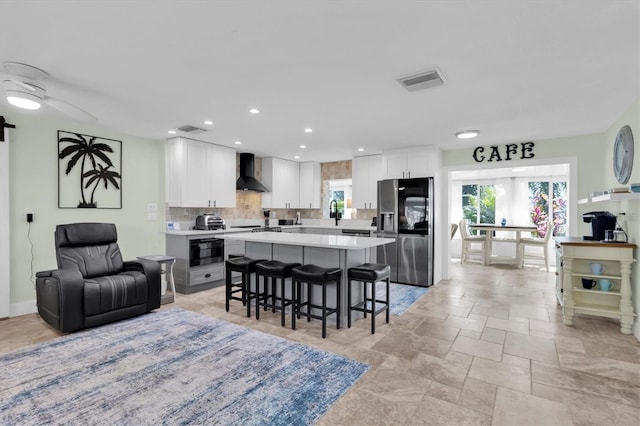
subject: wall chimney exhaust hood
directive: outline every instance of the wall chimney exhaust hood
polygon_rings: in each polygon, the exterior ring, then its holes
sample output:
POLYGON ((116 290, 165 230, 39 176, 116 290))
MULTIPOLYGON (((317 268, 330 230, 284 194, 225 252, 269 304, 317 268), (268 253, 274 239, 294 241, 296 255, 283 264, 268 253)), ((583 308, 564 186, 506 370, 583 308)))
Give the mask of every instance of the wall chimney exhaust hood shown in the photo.
POLYGON ((255 159, 254 154, 248 153, 240 153, 240 167, 239 174, 241 176, 237 179, 236 186, 236 190, 250 190, 260 192, 268 192, 270 191, 255 178, 255 159))

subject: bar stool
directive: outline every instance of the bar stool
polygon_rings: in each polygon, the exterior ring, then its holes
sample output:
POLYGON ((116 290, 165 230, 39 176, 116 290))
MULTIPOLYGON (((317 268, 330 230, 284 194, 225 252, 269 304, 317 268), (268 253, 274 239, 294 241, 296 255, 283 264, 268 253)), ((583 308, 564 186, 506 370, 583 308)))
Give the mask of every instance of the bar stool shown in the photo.
POLYGON ((250 300, 257 297, 257 282, 256 285, 256 291, 251 291, 250 283, 250 275, 256 271, 256 264, 265 261, 265 259, 253 259, 245 257, 233 257, 225 261, 226 277, 225 281, 226 295, 225 308, 228 313, 230 300, 240 300, 247 308, 247 317, 250 317, 250 300), (232 282, 232 272, 239 272, 242 274, 240 283, 232 282), (233 295, 237 293, 241 293, 240 297, 233 295))
POLYGON ((371 333, 375 335, 375 316, 383 311, 386 311, 386 323, 389 323, 390 287, 390 266, 385 264, 365 263, 348 269, 348 290, 347 294, 348 300, 348 328, 351 328, 351 310, 363 312, 366 319, 367 313, 371 313, 371 333), (363 284, 364 292, 364 301, 352 305, 352 291, 351 281, 359 281, 363 284), (386 280, 386 300, 380 300, 376 298, 376 282, 386 280), (371 284, 371 296, 368 295, 368 284, 371 284))
MULTIPOLYGON (((265 311, 271 307, 274 314, 277 310, 281 310, 281 325, 285 326, 285 308, 292 304, 293 296, 288 300, 285 296, 285 286, 286 278, 292 277, 292 269, 301 265, 300 263, 286 263, 275 260, 259 262, 256 266, 256 289, 258 293, 256 311, 256 319, 259 319, 259 306, 264 306, 265 311), (280 297, 277 297, 277 279, 280 279, 280 297), (260 291, 260 277, 264 277, 263 282, 264 286, 263 291, 260 291), (275 304, 278 298, 280 304, 275 304), (268 278, 272 278, 270 284, 268 278)), ((293 295, 293 289, 290 293, 293 295)))
POLYGON ((306 315, 308 322, 312 318, 322 320, 322 337, 326 338, 326 319, 329 315, 336 314, 336 328, 340 330, 340 301, 342 268, 325 268, 310 264, 306 264, 292 269, 293 291, 294 308, 292 314, 292 329, 295 329, 295 325, 296 315, 299 319, 302 314, 306 315), (336 283, 336 304, 335 308, 328 308, 326 291, 328 285, 336 283), (313 304, 312 297, 313 290, 311 286, 318 285, 322 287, 322 305, 313 304), (307 298, 306 302, 302 303, 302 284, 306 284, 306 288, 307 298), (312 309, 320 309, 323 313, 320 315, 310 313, 312 309), (301 310, 306 306, 306 311, 301 310))

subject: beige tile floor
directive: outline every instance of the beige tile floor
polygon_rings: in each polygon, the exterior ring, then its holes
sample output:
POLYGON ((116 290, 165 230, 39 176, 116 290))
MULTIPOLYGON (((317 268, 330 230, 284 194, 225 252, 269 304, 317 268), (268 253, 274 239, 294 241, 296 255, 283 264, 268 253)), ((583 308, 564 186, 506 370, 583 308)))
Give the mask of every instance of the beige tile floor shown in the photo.
MULTIPOLYGON (((246 317, 246 312, 237 301, 228 314, 224 309, 224 290, 219 288, 191 295, 178 295, 177 306, 297 341, 371 364, 370 370, 332 406, 320 421, 319 425, 476 425, 640 425, 640 343, 632 336, 620 334, 618 321, 586 316, 576 317, 574 327, 563 326, 561 310, 555 302, 553 290, 554 274, 530 268, 521 270, 493 265, 488 267, 453 262, 451 279, 432 286, 431 291, 400 317, 392 316, 388 326, 379 315, 375 335, 370 334, 368 321, 358 320, 350 330, 329 328, 327 340, 321 339, 319 324, 301 321, 296 331, 280 326, 278 314, 264 313, 259 321, 246 317)), ((35 315, 28 315, 0 321, 0 352, 4 353, 23 346, 48 340, 58 336, 35 315)))

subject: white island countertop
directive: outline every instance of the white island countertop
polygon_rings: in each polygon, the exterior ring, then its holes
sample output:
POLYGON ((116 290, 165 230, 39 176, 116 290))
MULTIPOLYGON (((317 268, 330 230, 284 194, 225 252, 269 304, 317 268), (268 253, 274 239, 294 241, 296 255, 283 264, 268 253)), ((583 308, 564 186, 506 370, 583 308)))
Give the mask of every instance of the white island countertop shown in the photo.
POLYGON ((382 238, 360 237, 340 235, 301 234, 293 233, 271 232, 246 233, 228 234, 220 235, 218 238, 234 240, 272 244, 293 245, 298 246, 326 248, 353 250, 367 249, 395 242, 394 238, 382 238))

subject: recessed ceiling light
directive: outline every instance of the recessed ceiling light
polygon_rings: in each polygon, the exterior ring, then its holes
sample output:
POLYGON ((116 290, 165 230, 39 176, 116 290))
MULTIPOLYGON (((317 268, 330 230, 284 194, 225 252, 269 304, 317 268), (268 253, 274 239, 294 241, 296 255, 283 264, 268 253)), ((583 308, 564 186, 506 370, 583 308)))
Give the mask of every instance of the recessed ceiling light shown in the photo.
POLYGON ((237 146, 238 145, 242 144, 242 142, 238 140, 234 142, 237 146))
POLYGON ((306 133, 311 133, 314 131, 310 128, 305 128, 304 131, 306 133))
POLYGON ((466 131, 461 131, 456 133, 456 137, 460 139, 467 139, 474 138, 478 136, 480 132, 477 130, 464 130, 466 131))
POLYGON ((301 145, 299 146, 301 149, 305 149, 306 147, 306 145, 301 145))
POLYGON ((211 120, 207 120, 203 122, 205 123, 203 124, 208 125, 213 125, 213 122, 211 120))
POLYGON ((358 148, 358 152, 363 152, 364 150, 364 148, 358 148))
POLYGON ((168 133, 171 134, 175 134, 178 133, 174 130, 169 130, 168 133))
POLYGON ((296 156, 295 154, 294 159, 299 159, 300 158, 297 154, 296 156))
POLYGON ((260 112, 260 110, 256 108, 253 108, 249 109, 249 111, 251 114, 259 114, 260 112))

